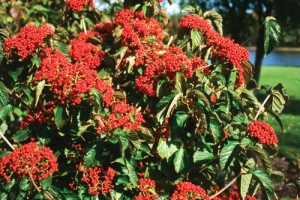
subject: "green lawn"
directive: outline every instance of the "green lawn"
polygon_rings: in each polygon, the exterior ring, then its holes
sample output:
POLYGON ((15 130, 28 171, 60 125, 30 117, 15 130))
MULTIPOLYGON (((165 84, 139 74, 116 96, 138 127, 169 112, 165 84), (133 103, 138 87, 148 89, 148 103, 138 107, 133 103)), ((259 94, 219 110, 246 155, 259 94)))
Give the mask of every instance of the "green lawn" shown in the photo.
MULTIPOLYGON (((260 86, 265 84, 273 86, 278 85, 276 84, 281 83, 286 87, 287 91, 290 96, 290 104, 287 104, 284 110, 281 115, 281 119, 283 123, 284 127, 284 132, 282 133, 281 129, 276 120, 270 120, 271 127, 274 127, 279 139, 279 156, 284 156, 290 158, 294 157, 287 151, 292 150, 296 151, 300 153, 300 88, 300 67, 293 67, 267 66, 263 66, 259 82, 260 86)), ((261 96, 260 94, 259 98, 262 102, 261 96)))

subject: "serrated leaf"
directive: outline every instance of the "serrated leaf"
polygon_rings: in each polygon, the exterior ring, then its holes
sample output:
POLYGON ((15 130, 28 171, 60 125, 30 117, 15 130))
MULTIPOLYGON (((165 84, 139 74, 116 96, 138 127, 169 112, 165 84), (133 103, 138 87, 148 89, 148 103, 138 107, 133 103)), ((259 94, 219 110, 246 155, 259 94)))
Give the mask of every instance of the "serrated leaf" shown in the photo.
POLYGON ((13 136, 13 139, 15 143, 21 142, 22 141, 26 139, 31 135, 31 131, 28 129, 23 129, 25 130, 20 130, 16 132, 13 136))
POLYGON ((53 134, 50 127, 46 125, 43 125, 40 129, 37 134, 37 138, 41 143, 45 145, 49 144, 52 140, 53 138, 53 134))
POLYGON ((221 128, 217 121, 213 120, 211 120, 209 124, 210 129, 213 136, 215 140, 219 140, 221 133, 221 128))
POLYGON ((138 133, 146 142, 149 147, 152 148, 155 140, 154 139, 153 135, 155 135, 147 128, 142 126, 141 125, 139 129, 140 131, 138 133))
POLYGON ((31 105, 34 100, 34 99, 31 88, 28 86, 26 86, 21 84, 19 85, 18 85, 14 88, 15 92, 20 93, 17 95, 22 96, 22 101, 27 105, 31 105))
POLYGON ((39 99, 40 96, 45 85, 45 80, 43 80, 39 82, 36 87, 36 91, 35 102, 34 106, 37 106, 39 99))
POLYGON ((185 128, 188 117, 188 114, 184 112, 176 112, 171 118, 171 123, 170 128, 171 126, 171 131, 174 135, 174 133, 179 133, 185 128))
POLYGON ((238 125, 247 124, 249 123, 249 119, 243 114, 239 114, 235 116, 232 120, 231 124, 238 125))
POLYGON ((36 66, 36 67, 40 67, 41 59, 40 57, 35 56, 31 58, 31 60, 32 64, 36 66))
POLYGON ((186 167, 187 169, 188 161, 188 156, 187 152, 184 148, 180 148, 175 154, 175 156, 173 162, 175 171, 178 173, 182 172, 186 167))
POLYGON ((241 95, 240 95, 242 99, 243 105, 244 106, 256 106, 257 108, 258 102, 258 101, 254 94, 252 94, 254 93, 246 89, 243 89, 241 95))
POLYGON ((186 35, 185 36, 184 34, 183 39, 178 39, 176 44, 179 48, 183 48, 189 41, 190 40, 190 36, 186 35))
POLYGON ((47 190, 51 185, 52 181, 52 176, 50 176, 46 178, 41 181, 41 183, 43 190, 47 190))
POLYGON ((249 170, 248 173, 250 173, 254 176, 256 177, 260 184, 262 188, 262 199, 269 200, 271 200, 273 198, 274 194, 274 185, 269 175, 263 170, 259 168, 253 168, 249 170))
POLYGON ((195 13, 196 11, 196 9, 191 5, 185 5, 181 10, 181 12, 195 13))
POLYGON ((66 124, 68 116, 66 110, 65 106, 61 105, 58 105, 54 110, 54 120, 56 125, 59 130, 66 124))
POLYGON ((172 94, 168 96, 163 97, 159 102, 156 107, 157 109, 157 113, 156 117, 159 123, 162 124, 166 118, 170 117, 171 112, 176 104, 177 104, 178 99, 184 95, 182 93, 178 93, 176 94, 172 94))
POLYGON ((101 99, 102 100, 101 96, 102 96, 100 92, 95 88, 92 88, 90 92, 91 93, 89 93, 92 98, 94 107, 96 113, 98 113, 99 110, 102 110, 101 101, 102 103, 101 99))
POLYGON ((14 81, 18 81, 17 80, 19 76, 22 72, 23 71, 23 67, 16 66, 12 65, 14 66, 10 66, 8 70, 8 74, 12 77, 14 81))
POLYGON ((179 72, 177 72, 176 75, 175 89, 178 91, 176 92, 183 93, 184 97, 186 94, 186 83, 184 78, 184 74, 179 72))
POLYGON ((249 150, 251 150, 255 152, 257 154, 261 161, 267 173, 270 174, 272 171, 272 166, 268 153, 263 149, 257 146, 256 146, 249 147, 249 150))
POLYGON ((119 185, 125 185, 126 186, 129 182, 128 178, 123 176, 119 176, 118 178, 117 176, 116 183, 114 183, 118 186, 119 185))
POLYGON ((20 190, 25 191, 29 191, 34 188, 33 187, 33 186, 29 178, 30 177, 25 177, 21 179, 19 186, 20 190))
POLYGON ((170 141, 166 141, 161 138, 160 139, 157 147, 157 151, 161 158, 166 158, 168 160, 178 149, 177 145, 172 140, 170 141))
POLYGON ((191 98, 195 97, 202 101, 206 109, 207 108, 209 110, 211 110, 211 107, 210 102, 206 95, 206 94, 201 91, 196 89, 193 89, 188 92, 188 97, 191 98))
POLYGON ((6 106, 1 109, 0 107, 0 120, 4 121, 7 117, 7 116, 11 114, 15 108, 13 105, 9 104, 6 105, 6 106))
POLYGON ((93 145, 91 148, 87 149, 86 153, 85 154, 83 159, 85 163, 86 168, 87 167, 91 167, 95 165, 96 158, 95 160, 96 152, 96 145, 93 145))
POLYGON ((239 142, 235 141, 230 141, 229 143, 222 148, 220 155, 220 165, 222 169, 224 169, 230 164, 235 153, 235 151, 239 146, 239 142))
POLYGON ((214 10, 210 10, 208 11, 207 11, 203 13, 203 17, 208 20, 209 23, 210 21, 212 26, 222 37, 223 33, 222 22, 223 20, 221 15, 215 11, 214 10))
POLYGON ((201 45, 202 41, 202 33, 198 30, 191 30, 191 34, 192 46, 192 51, 193 51, 198 47, 201 45))
POLYGON ((266 18, 265 22, 265 26, 264 45, 264 52, 265 56, 271 52, 279 43, 282 37, 282 31, 280 26, 277 22, 276 19, 270 16, 266 18))
POLYGON ((205 147, 204 149, 196 151, 193 156, 193 159, 194 163, 204 163, 213 159, 215 158, 213 157, 215 157, 213 153, 208 151, 205 147))
POLYGON ((1 81, 0 83, 0 109, 3 108, 6 104, 7 106, 9 96, 5 86, 1 81))
POLYGON ((251 182, 252 176, 252 174, 242 174, 240 178, 240 182, 239 191, 242 198, 240 199, 245 199, 246 196, 251 182))
POLYGON ((122 131, 123 130, 117 129, 116 130, 114 133, 118 138, 121 149, 121 153, 123 158, 125 155, 125 151, 129 145, 129 138, 127 133, 122 131))
POLYGON ((272 179, 279 182, 283 184, 285 180, 285 175, 280 171, 272 171, 271 176, 270 174, 271 178, 272 179))

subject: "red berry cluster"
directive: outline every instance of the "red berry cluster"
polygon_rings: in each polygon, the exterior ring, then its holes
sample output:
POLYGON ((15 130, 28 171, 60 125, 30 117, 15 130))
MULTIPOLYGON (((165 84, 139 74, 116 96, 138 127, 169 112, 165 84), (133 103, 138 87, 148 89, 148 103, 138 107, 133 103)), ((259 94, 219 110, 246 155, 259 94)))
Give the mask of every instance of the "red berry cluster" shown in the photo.
POLYGON ((158 196, 158 194, 154 193, 156 185, 154 180, 153 180, 146 178, 141 178, 138 180, 139 184, 139 189, 140 193, 139 195, 134 197, 133 199, 136 200, 155 200, 158 196))
POLYGON ((133 131, 136 131, 141 124, 145 122, 143 118, 142 113, 138 111, 137 110, 136 108, 126 103, 126 100, 122 101, 118 99, 111 105, 112 109, 110 114, 108 114, 106 122, 102 119, 98 122, 98 126, 97 133, 101 135, 104 132, 114 130, 118 128, 126 129, 126 128, 133 131))
POLYGON ((7 156, 3 156, 0 161, 0 174, 8 183, 10 180, 11 172, 15 173, 21 178, 28 174, 28 170, 32 176, 34 180, 42 180, 48 177, 54 172, 58 171, 57 159, 50 148, 44 146, 40 146, 35 142, 31 142, 24 145, 19 148, 16 148, 12 153, 7 156), (9 173, 10 175, 6 174, 9 173))
POLYGON ((67 153, 66 152, 66 157, 71 161, 74 163, 78 163, 79 162, 83 159, 84 155, 83 156, 84 150, 84 148, 80 145, 82 144, 72 144, 72 146, 73 150, 67 153))
POLYGON ((213 30, 209 23, 204 19, 199 16, 195 15, 188 15, 183 17, 180 22, 180 26, 191 29, 199 29, 206 38, 206 45, 213 47, 212 51, 213 55, 220 59, 224 62, 229 62, 238 69, 237 81, 235 85, 237 87, 241 86, 245 82, 243 74, 243 68, 241 64, 244 60, 249 60, 249 53, 246 49, 235 43, 231 40, 227 38, 220 36, 217 32, 213 30))
POLYGON ((78 12, 82 11, 85 7, 89 6, 94 7, 94 1, 92 0, 66 0, 66 4, 68 8, 69 9, 74 12, 78 12))
POLYGON ((37 106, 32 109, 22 121, 21 119, 20 126, 20 130, 22 130, 26 129, 30 126, 39 125, 45 124, 49 126, 51 122, 51 120, 54 114, 53 111, 56 105, 54 101, 50 101, 45 105, 40 101, 37 106))
MULTIPOLYGON (((220 196, 213 198, 213 200, 241 200, 239 193, 237 192, 238 188, 235 184, 233 187, 233 190, 235 191, 231 191, 227 194, 222 193, 220 196)), ((251 195, 245 195, 247 196, 243 199, 246 200, 256 200, 256 198, 254 197, 249 196, 251 195)))
MULTIPOLYGON (((86 184, 91 195, 97 195, 103 193, 103 194, 110 193, 114 187, 112 183, 113 180, 115 175, 115 171, 111 168, 110 167, 105 171, 103 167, 101 167, 83 168, 83 166, 78 166, 79 170, 82 174, 82 179, 81 177, 80 181, 86 184)), ((75 185, 75 181, 74 181, 68 185, 74 190, 77 190, 77 187, 75 185)))
POLYGON ((28 25, 22 28, 19 34, 18 34, 13 38, 6 38, 4 42, 4 46, 3 50, 10 56, 17 55, 23 59, 23 60, 32 55, 34 51, 38 49, 42 44, 45 38, 49 35, 53 35, 54 33, 52 29, 47 25, 45 24, 46 25, 42 25, 38 28, 34 25, 28 25))
POLYGON ((51 84, 51 92, 55 94, 62 104, 69 103, 74 106, 80 104, 82 99, 84 95, 89 93, 92 88, 97 88, 102 95, 103 93, 102 99, 106 106, 110 106, 113 96, 113 88, 107 83, 97 77, 98 73, 95 69, 91 69, 91 67, 86 65, 86 63, 77 63, 73 64, 68 61, 66 56, 61 52, 57 50, 46 48, 44 55, 40 56, 42 57, 41 66, 37 70, 34 80, 37 81, 45 79, 48 84, 51 84))
POLYGON ((97 35, 96 32, 92 32, 90 31, 86 33, 88 34, 80 33, 77 38, 75 38, 71 40, 71 48, 69 51, 69 53, 73 61, 76 62, 81 63, 87 66, 92 69, 94 69, 100 65, 104 56, 104 52, 101 50, 99 50, 97 46, 87 41, 90 37, 97 35))
POLYGON ((199 186, 197 186, 195 185, 190 182, 183 182, 181 181, 177 186, 177 187, 173 194, 172 195, 171 200, 188 199, 202 199, 209 200, 209 196, 207 195, 205 190, 199 186))
POLYGON ((247 127, 248 132, 251 137, 257 138, 259 143, 264 144, 270 145, 278 143, 278 139, 275 132, 271 126, 268 123, 264 122, 260 122, 256 120, 253 120, 251 124, 247 127))

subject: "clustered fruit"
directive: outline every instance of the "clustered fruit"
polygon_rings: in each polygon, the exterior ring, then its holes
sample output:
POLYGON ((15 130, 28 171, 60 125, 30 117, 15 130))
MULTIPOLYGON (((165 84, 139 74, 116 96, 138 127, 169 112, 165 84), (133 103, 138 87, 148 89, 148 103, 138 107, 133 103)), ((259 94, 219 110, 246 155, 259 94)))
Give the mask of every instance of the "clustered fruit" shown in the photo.
MULTIPOLYGON (((84 168, 81 164, 80 166, 79 164, 78 169, 82 177, 80 178, 80 182, 86 184, 88 190, 91 195, 106 194, 111 192, 114 187, 113 183, 112 182, 114 178, 115 174, 115 173, 114 169, 110 168, 110 167, 105 171, 103 167, 101 167, 95 166, 97 167, 84 168)), ((72 188, 71 189, 75 190, 79 189, 76 187, 75 180, 68 185, 72 188)))
POLYGON ((181 19, 180 24, 181 27, 187 28, 195 30, 199 29, 206 38, 206 46, 212 47, 212 51, 213 55, 217 57, 221 61, 230 63, 238 69, 237 80, 235 86, 238 87, 244 84, 245 80, 243 74, 244 70, 242 66, 242 61, 249 59, 249 54, 248 50, 233 42, 235 41, 223 37, 211 28, 210 24, 204 19, 199 16, 195 15, 187 15, 181 19))
POLYGON ((126 100, 120 101, 122 100, 116 99, 116 101, 112 103, 111 110, 112 108, 111 113, 106 116, 104 117, 106 118, 99 118, 97 132, 100 136, 103 132, 106 132, 114 130, 118 128, 124 129, 128 129, 132 131, 137 131, 140 125, 145 122, 142 113, 137 110, 138 109, 126 103, 126 100))
POLYGON ((247 130, 249 134, 249 136, 257 139, 259 143, 264 144, 270 145, 278 143, 278 139, 276 134, 274 130, 268 123, 264 122, 260 122, 256 120, 253 120, 251 124, 247 127, 247 130))
POLYGON ((68 8, 69 9, 74 12, 79 12, 83 10, 85 8, 89 6, 94 7, 94 1, 92 0, 66 0, 66 4, 68 8))
POLYGON ((3 177, 9 183, 11 179, 11 174, 12 172, 20 178, 24 178, 23 177, 30 174, 34 180, 40 181, 50 176, 53 172, 57 172, 58 170, 57 158, 54 155, 51 149, 45 146, 40 146, 35 142, 30 142, 20 147, 15 149, 11 154, 2 157, 0 161, 0 177, 3 177))
POLYGON ((171 200, 190 199, 200 199, 209 200, 209 196, 207 195, 205 190, 199 186, 195 185, 190 182, 186 182, 182 181, 178 183, 176 189, 172 195, 171 200))
POLYGON ((155 192, 155 188, 156 186, 155 181, 148 178, 141 178, 138 180, 139 186, 139 191, 140 191, 139 195, 136 196, 132 199, 137 200, 155 200, 158 196, 159 195, 155 192))
POLYGON ((4 43, 4 47, 3 49, 6 54, 10 57, 14 55, 16 55, 23 59, 23 60, 31 56, 32 56, 36 49, 37 49, 41 46, 44 41, 45 37, 46 39, 48 35, 53 35, 54 33, 52 29, 46 24, 42 25, 41 24, 39 28, 34 25, 28 25, 22 28, 18 34, 15 37, 11 38, 6 38, 4 43))

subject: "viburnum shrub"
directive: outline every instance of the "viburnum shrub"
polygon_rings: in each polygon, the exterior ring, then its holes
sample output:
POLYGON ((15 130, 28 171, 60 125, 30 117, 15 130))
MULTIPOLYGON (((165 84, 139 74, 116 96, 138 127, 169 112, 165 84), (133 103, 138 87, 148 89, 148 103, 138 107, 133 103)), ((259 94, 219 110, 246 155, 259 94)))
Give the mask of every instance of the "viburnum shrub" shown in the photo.
MULTIPOLYGON (((278 139, 273 129, 268 123, 268 118, 272 116, 282 125, 279 116, 289 98, 282 84, 260 87, 252 80, 253 66, 250 62, 247 49, 222 35, 222 17, 214 11, 199 12, 190 5, 183 8, 184 13, 179 22, 178 34, 173 36, 166 34, 167 14, 158 1, 124 1, 124 6, 115 4, 111 18, 95 9, 93 1, 82 1, 66 0, 65 9, 61 9, 62 24, 51 24, 33 19, 16 33, 9 33, 0 29, 0 138, 0 195, 2 199, 174 199, 256 199, 259 186, 262 199, 272 199, 274 195, 274 185, 271 178, 282 181, 283 173, 272 170, 270 158, 276 154, 278 139), (255 90, 266 89, 266 99, 261 104, 255 96, 255 90)), ((282 31, 274 18, 267 17, 263 26, 267 31, 264 46, 267 55, 279 42, 282 31)))

